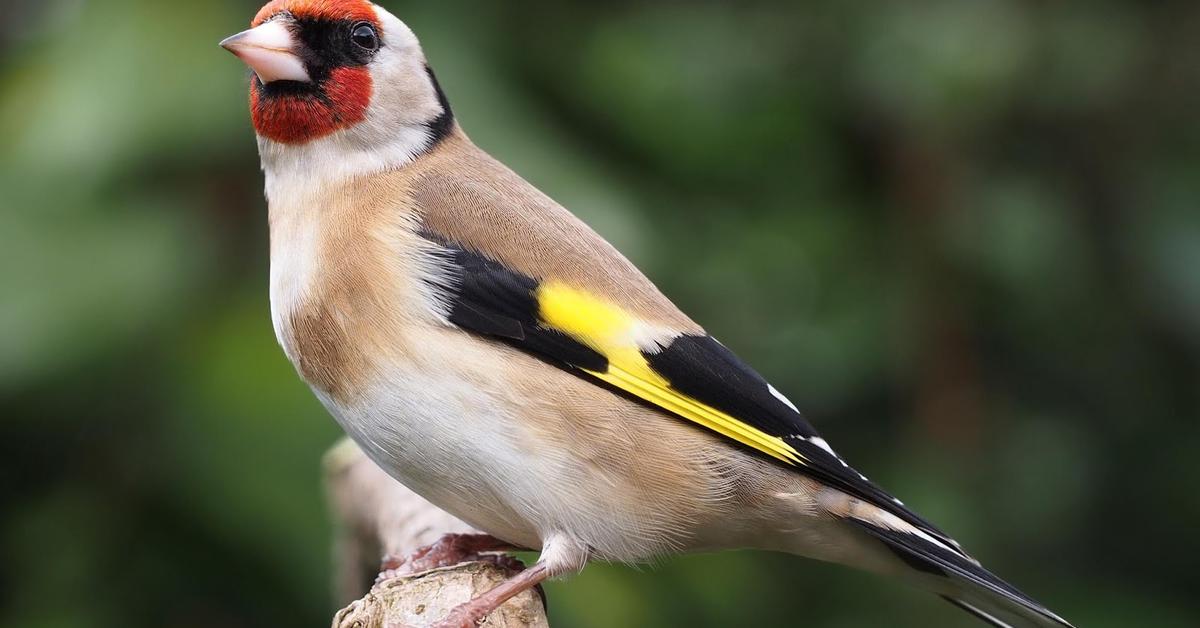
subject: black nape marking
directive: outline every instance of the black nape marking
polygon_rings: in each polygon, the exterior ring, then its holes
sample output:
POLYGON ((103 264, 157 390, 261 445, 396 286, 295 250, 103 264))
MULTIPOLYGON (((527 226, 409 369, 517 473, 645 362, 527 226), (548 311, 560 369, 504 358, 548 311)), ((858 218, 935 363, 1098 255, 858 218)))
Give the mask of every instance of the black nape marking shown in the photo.
POLYGON ((422 233, 423 237, 439 245, 446 259, 446 269, 451 274, 444 282, 429 281, 451 307, 448 318, 450 322, 466 330, 491 337, 533 354, 558 366, 602 372, 608 369, 608 361, 603 355, 562 333, 541 325, 536 292, 539 284, 535 279, 507 268, 501 264, 476 252, 448 243, 432 234, 422 233))
POLYGON ((454 117, 448 100, 433 70, 426 64, 425 69, 429 79, 435 90, 437 98, 442 110, 438 117, 426 124, 431 136, 430 149, 451 133, 454 123, 454 117))

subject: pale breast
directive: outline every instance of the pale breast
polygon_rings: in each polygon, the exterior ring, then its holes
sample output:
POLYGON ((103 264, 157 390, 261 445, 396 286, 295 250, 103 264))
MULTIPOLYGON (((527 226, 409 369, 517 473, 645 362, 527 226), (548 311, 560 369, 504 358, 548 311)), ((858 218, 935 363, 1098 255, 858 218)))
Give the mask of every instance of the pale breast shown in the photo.
POLYGON ((414 213, 403 183, 384 176, 338 185, 297 184, 294 188, 268 177, 271 243, 271 305, 273 322, 278 340, 304 379, 313 387, 335 398, 349 398, 361 393, 382 360, 405 351, 403 327, 416 323, 432 324, 440 320, 439 306, 422 277, 436 272, 432 259, 423 248, 430 245, 416 234, 414 213))

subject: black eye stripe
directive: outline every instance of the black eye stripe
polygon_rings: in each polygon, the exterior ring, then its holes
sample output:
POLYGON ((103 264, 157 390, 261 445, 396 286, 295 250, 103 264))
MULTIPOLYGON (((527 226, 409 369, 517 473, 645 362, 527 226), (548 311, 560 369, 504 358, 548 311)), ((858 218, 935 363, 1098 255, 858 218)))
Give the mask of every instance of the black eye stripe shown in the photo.
POLYGON ((370 22, 346 20, 328 20, 297 17, 281 14, 271 18, 285 17, 293 21, 291 31, 300 44, 297 51, 313 81, 302 83, 287 81, 278 81, 264 85, 257 81, 253 82, 261 97, 270 98, 284 96, 325 99, 324 84, 335 69, 361 67, 368 65, 384 45, 379 36, 377 28, 370 22), (355 32, 362 26, 367 26, 375 41, 358 43, 354 41, 355 32), (365 46, 361 43, 374 43, 374 47, 365 46))
POLYGON ((369 23, 344 20, 318 20, 301 18, 296 20, 294 32, 303 45, 303 60, 315 82, 319 82, 328 76, 332 70, 341 67, 359 67, 367 65, 374 57, 382 45, 375 27, 369 23), (365 25, 373 40, 374 47, 364 46, 354 41, 356 33, 365 25))

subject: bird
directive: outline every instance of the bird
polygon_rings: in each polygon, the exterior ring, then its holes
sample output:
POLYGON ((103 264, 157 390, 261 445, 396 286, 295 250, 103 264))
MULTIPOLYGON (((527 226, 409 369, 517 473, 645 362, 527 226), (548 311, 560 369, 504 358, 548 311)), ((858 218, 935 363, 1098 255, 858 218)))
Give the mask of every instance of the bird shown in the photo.
POLYGON ((250 67, 249 106, 263 170, 269 222, 271 320, 281 349, 330 414, 371 459, 405 486, 502 544, 541 551, 533 565, 439 619, 437 626, 474 626, 504 601, 547 580, 576 574, 592 561, 639 564, 686 552, 748 548, 789 553, 894 577, 931 591, 992 626, 1070 627, 1067 621, 981 566, 956 541, 848 464, 779 390, 671 302, 642 272, 584 222, 473 143, 463 131, 412 29, 386 9, 367 0, 273 0, 260 9, 247 29, 220 42, 250 67))

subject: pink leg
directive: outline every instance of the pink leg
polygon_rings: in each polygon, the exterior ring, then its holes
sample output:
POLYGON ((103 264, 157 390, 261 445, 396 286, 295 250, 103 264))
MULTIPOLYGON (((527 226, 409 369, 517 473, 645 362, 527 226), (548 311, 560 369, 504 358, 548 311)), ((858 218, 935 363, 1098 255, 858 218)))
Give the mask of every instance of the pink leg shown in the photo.
POLYGON ((547 566, 540 562, 473 599, 458 606, 439 622, 433 624, 431 628, 475 628, 493 611, 512 597, 537 586, 551 575, 547 566))

